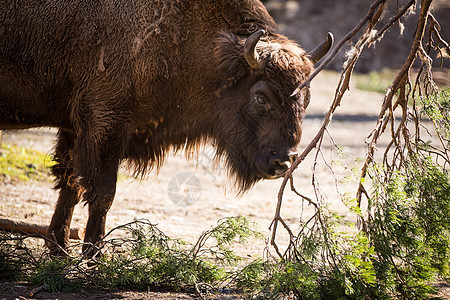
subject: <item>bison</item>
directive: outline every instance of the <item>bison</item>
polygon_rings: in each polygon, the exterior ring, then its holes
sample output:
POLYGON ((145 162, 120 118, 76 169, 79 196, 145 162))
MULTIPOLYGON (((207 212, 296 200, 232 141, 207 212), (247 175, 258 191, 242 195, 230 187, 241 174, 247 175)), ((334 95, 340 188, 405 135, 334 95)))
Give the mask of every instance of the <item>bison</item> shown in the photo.
POLYGON ((162 166, 169 150, 184 149, 190 153, 205 143, 213 143, 218 158, 223 158, 239 192, 244 192, 260 179, 271 179, 283 176, 294 158, 301 136, 301 121, 310 100, 309 87, 293 92, 309 75, 315 63, 332 47, 330 38, 309 53, 278 32, 276 24, 259 0, 83 0, 62 1, 52 0, 12 0, 0 2, 0 129, 10 130, 37 127, 55 127, 59 129, 54 154, 55 164, 52 168, 59 196, 47 235, 55 243, 47 243, 53 253, 67 246, 69 230, 74 207, 81 199, 89 205, 89 214, 84 242, 84 251, 104 237, 106 216, 114 198, 119 165, 124 161, 138 175, 162 166))

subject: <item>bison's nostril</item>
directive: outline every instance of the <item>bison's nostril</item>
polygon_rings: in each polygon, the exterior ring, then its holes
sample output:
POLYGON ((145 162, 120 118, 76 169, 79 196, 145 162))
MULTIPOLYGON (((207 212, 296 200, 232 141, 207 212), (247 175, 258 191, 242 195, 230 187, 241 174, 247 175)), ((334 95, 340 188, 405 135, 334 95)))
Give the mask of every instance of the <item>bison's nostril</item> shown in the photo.
POLYGON ((285 175, 285 174, 289 169, 298 156, 298 153, 293 151, 268 151, 271 156, 266 167, 268 169, 263 169, 263 173, 265 173, 265 178, 278 178, 285 175))
POLYGON ((284 174, 290 167, 291 163, 288 161, 283 161, 276 159, 275 161, 274 159, 273 167, 276 174, 279 175, 284 174))

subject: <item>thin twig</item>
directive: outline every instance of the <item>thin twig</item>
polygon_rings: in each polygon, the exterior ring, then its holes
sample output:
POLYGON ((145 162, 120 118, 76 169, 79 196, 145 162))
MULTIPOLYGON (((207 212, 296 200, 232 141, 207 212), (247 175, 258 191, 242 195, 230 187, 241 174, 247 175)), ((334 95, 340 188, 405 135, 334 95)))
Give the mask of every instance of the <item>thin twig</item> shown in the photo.
POLYGON ((380 5, 389 2, 386 0, 378 0, 371 4, 369 11, 363 19, 348 33, 341 39, 326 57, 319 65, 315 70, 296 90, 300 90, 306 86, 309 86, 312 80, 334 59, 337 54, 345 44, 353 38, 373 16, 376 11, 380 5))

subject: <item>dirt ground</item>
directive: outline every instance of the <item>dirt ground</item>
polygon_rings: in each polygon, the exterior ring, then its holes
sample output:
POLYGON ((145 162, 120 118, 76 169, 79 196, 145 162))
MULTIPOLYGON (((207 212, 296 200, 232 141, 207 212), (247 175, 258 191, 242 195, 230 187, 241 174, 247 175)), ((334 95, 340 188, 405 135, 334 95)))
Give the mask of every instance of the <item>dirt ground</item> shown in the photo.
MULTIPOLYGON (((215 224, 221 218, 233 216, 245 216, 259 225, 259 229, 267 236, 274 213, 281 180, 267 181, 261 182, 245 195, 238 197, 221 166, 213 168, 211 147, 206 147, 195 160, 187 161, 182 152, 171 156, 158 175, 153 173, 145 180, 128 179, 125 175, 118 183, 116 198, 107 218, 107 230, 119 225, 141 218, 145 218, 158 225, 161 230, 171 237, 181 238, 193 243, 200 234, 215 224), (194 191, 180 185, 180 179, 196 180, 193 184, 198 188, 194 191)), ((316 171, 321 188, 325 195, 327 203, 347 220, 355 221, 354 217, 341 202, 340 195, 348 192, 354 196, 356 180, 347 179, 337 185, 337 181, 348 175, 345 171, 345 167, 351 168, 357 166, 356 159, 364 156, 366 147, 364 141, 374 127, 383 96, 376 93, 357 90, 354 86, 344 99, 329 128, 330 135, 346 154, 346 158, 341 157, 329 138, 325 139, 322 155, 324 159, 319 159, 316 171), (328 166, 333 166, 333 174, 328 166)), ((50 182, 30 182, 0 183, 0 218, 5 218, 46 225, 50 221, 57 196, 50 182)), ((302 150, 315 135, 322 122, 324 113, 331 103, 338 80, 338 73, 324 72, 312 84, 312 100, 303 124, 304 133, 301 145, 302 150)), ((92 293, 38 293, 35 298, 44 299, 74 299, 87 298, 110 299, 193 299, 196 295, 169 293, 170 292, 96 291, 92 293)), ((51 154, 56 131, 52 129, 34 129, 20 132, 4 132, 3 143, 12 143, 39 150, 51 154)), ((313 210, 297 196, 286 190, 282 210, 282 216, 294 231, 298 226, 300 216, 306 217, 313 210)), ((311 154, 294 173, 295 186, 303 194, 314 199, 314 192, 311 186, 311 171, 314 153, 311 154)), ((13 299, 27 296, 31 288, 21 283, 0 283, 0 299, 13 299)), ((265 241, 253 241, 237 250, 254 257, 261 257, 265 246, 265 241)), ((78 204, 73 218, 72 227, 84 227, 87 219, 87 207, 78 204)), ((278 239, 281 246, 287 238, 281 230, 278 239)), ((237 299, 240 297, 221 295, 220 299, 237 299)), ((379 144, 380 153, 385 143, 383 138, 379 144)))

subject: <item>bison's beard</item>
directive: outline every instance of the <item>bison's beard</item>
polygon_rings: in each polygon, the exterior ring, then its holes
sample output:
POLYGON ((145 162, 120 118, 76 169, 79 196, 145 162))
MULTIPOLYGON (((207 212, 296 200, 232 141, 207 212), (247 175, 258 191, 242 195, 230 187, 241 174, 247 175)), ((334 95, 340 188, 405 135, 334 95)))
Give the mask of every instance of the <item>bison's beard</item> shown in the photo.
POLYGON ((233 150, 237 148, 223 147, 218 147, 216 154, 216 158, 221 159, 224 163, 228 172, 229 177, 231 177, 234 181, 234 189, 241 195, 248 191, 252 187, 262 178, 258 169, 256 166, 254 159, 251 159, 251 157, 255 157, 250 153, 249 148, 244 148, 244 151, 239 151, 233 150))

